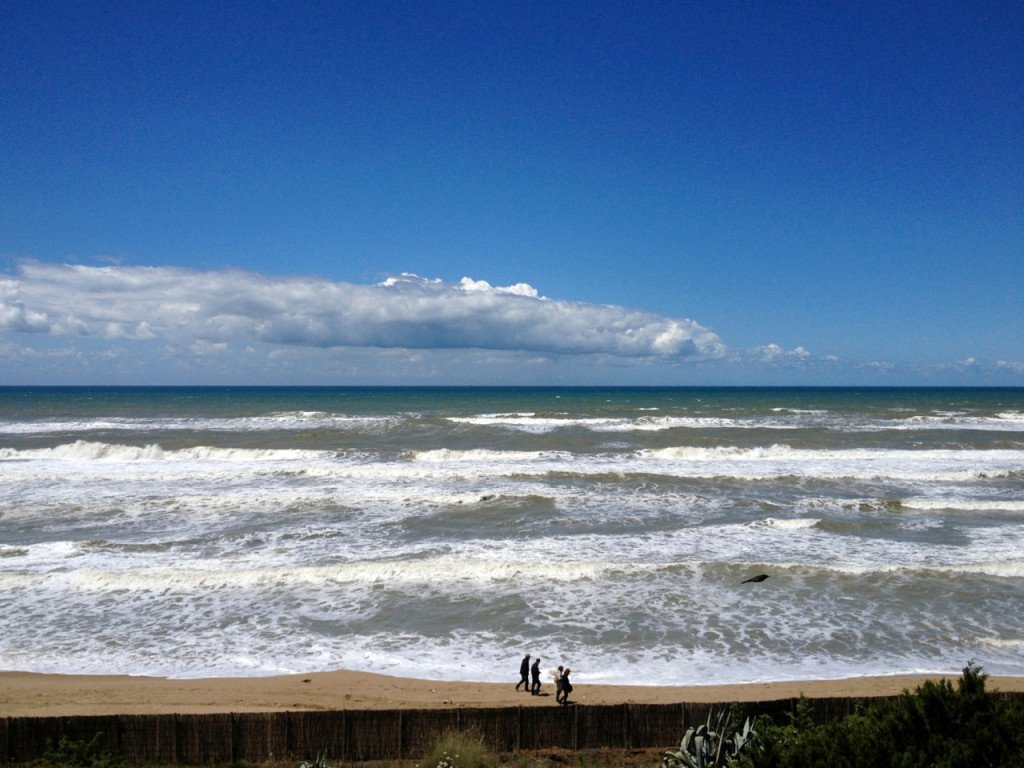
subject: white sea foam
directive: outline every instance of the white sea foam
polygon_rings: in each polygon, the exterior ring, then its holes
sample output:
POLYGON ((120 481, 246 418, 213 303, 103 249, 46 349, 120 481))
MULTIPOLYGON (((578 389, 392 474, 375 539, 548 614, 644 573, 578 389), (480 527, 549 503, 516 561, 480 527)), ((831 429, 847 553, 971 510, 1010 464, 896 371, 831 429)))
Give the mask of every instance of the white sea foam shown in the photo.
POLYGON ((283 431, 321 429, 352 430, 385 428, 400 424, 408 416, 354 416, 316 411, 289 411, 256 416, 225 418, 115 418, 12 421, 0 421, 0 434, 22 435, 60 433, 121 431, 139 433, 162 431, 255 432, 279 430, 283 431))
POLYGON ((745 448, 732 446, 708 448, 685 446, 641 451, 640 456, 649 460, 652 469, 669 475, 695 477, 729 477, 751 480, 760 480, 788 476, 813 477, 825 479, 859 479, 886 478, 918 482, 962 482, 982 478, 1014 477, 1024 469, 1024 450, 913 450, 843 449, 817 450, 795 449, 781 443, 767 447, 745 448))
POLYGON ((202 446, 177 450, 166 450, 156 444, 133 446, 84 441, 79 441, 50 448, 32 449, 22 449, 0 448, 0 461, 48 460, 69 461, 109 461, 113 462, 168 461, 297 461, 330 457, 330 452, 287 449, 255 449, 221 448, 202 446))
POLYGON ((995 648, 1005 648, 1020 651, 1024 651, 1024 637, 1010 638, 986 637, 980 637, 975 639, 979 645, 995 648))
MULTIPOLYGON (((365 584, 410 585, 429 584, 435 587, 452 582, 506 582, 521 579, 534 583, 573 582, 583 579, 596 579, 609 570, 621 571, 624 565, 572 561, 560 562, 506 562, 450 556, 443 556, 416 560, 369 561, 311 567, 237 568, 218 569, 159 567, 146 569, 53 571, 45 573, 0 573, 0 584, 9 589, 19 587, 43 588, 48 586, 87 592, 165 592, 169 589, 184 591, 265 588, 292 588, 310 586, 365 584)), ((632 564, 628 568, 646 570, 653 567, 646 564, 632 564)))
POLYGON ((572 454, 561 451, 557 452, 529 451, 505 451, 485 449, 456 450, 452 449, 435 449, 433 450, 415 452, 412 457, 415 461, 439 463, 450 462, 478 462, 482 461, 502 463, 507 462, 525 462, 541 460, 560 460, 565 461, 572 458, 572 454))
POLYGON ((1012 578, 1017 579, 1024 578, 1024 560, 1014 560, 968 563, 952 566, 947 569, 939 569, 959 573, 977 574, 1002 578, 1012 578))
POLYGON ((1024 512, 1024 500, 994 499, 931 498, 910 498, 900 501, 901 506, 908 509, 935 511, 939 510, 990 511, 1024 512))
POLYGON ((820 519, 813 518, 780 519, 778 518, 767 518, 763 520, 753 522, 749 525, 756 527, 767 527, 776 528, 784 530, 799 530, 813 528, 821 522, 820 519))
POLYGON ((755 429, 792 430, 817 427, 843 432, 898 430, 972 430, 1013 431, 1024 430, 1024 416, 1019 412, 1009 411, 990 416, 979 416, 955 412, 939 412, 927 415, 917 414, 896 419, 866 419, 862 416, 850 416, 817 409, 805 409, 777 407, 771 409, 774 416, 768 418, 757 416, 732 417, 697 415, 672 415, 629 417, 584 417, 565 415, 554 416, 531 413, 487 414, 447 417, 451 422, 488 427, 501 427, 534 433, 546 433, 561 429, 580 428, 598 432, 654 432, 672 429, 708 430, 735 429, 755 429))
POLYGON ((778 429, 799 429, 800 425, 781 422, 777 420, 769 422, 762 419, 736 419, 717 417, 685 416, 642 416, 634 418, 567 417, 537 416, 533 414, 489 414, 469 417, 447 417, 451 422, 481 426, 498 426, 525 432, 542 434, 562 429, 580 428, 595 432, 658 432, 673 429, 754 429, 771 427, 778 429))
POLYGON ((231 479, 234 473, 291 473, 293 477, 390 482, 431 479, 436 482, 533 475, 539 479, 549 473, 571 473, 581 476, 647 474, 700 478, 731 477, 750 481, 789 476, 829 478, 891 478, 919 482, 959 482, 981 478, 1008 478, 1024 473, 1024 450, 881 450, 873 449, 817 450, 795 449, 783 444, 751 448, 729 446, 708 448, 686 446, 584 455, 560 450, 540 451, 444 448, 410 452, 404 462, 366 455, 292 449, 249 449, 200 446, 169 451, 158 445, 134 446, 79 441, 51 448, 27 449, 0 448, 0 461, 13 463, 10 471, 5 471, 5 482, 52 481, 79 471, 94 479, 118 477, 95 471, 104 466, 136 467, 148 477, 174 483, 184 475, 204 478, 215 483, 231 479), (223 464, 232 464, 232 471, 216 469, 223 464))
POLYGON ((727 460, 760 461, 782 460, 787 461, 823 461, 838 462, 877 461, 881 460, 894 461, 951 460, 987 460, 1020 462, 1024 467, 1024 450, 963 450, 941 449, 919 450, 876 449, 795 449, 785 444, 774 444, 770 446, 749 448, 732 446, 713 447, 709 448, 684 446, 649 450, 645 454, 658 458, 688 461, 716 461, 727 460))
POLYGON ((532 412, 513 412, 509 413, 490 413, 480 414, 469 417, 457 417, 453 416, 447 417, 447 420, 456 423, 485 424, 495 424, 516 423, 522 421, 536 418, 536 413, 532 412))
MULTIPOLYGON (((672 429, 799 429, 815 425, 842 431, 910 430, 933 429, 1015 431, 1024 429, 1024 411, 1003 411, 990 416, 980 416, 951 411, 889 419, 862 420, 860 416, 832 413, 826 410, 777 407, 771 409, 773 418, 750 416, 737 418, 718 416, 676 414, 653 417, 645 413, 662 410, 656 407, 636 409, 645 414, 638 417, 586 417, 567 414, 541 415, 531 412, 485 413, 467 416, 446 416, 449 422, 484 427, 504 427, 526 432, 541 433, 570 428, 612 432, 657 431, 672 429)), ((362 415, 299 410, 238 417, 157 417, 149 418, 103 417, 87 419, 0 420, 0 434, 21 435, 59 433, 120 431, 138 433, 165 431, 252 432, 324 429, 344 431, 359 430, 379 430, 400 427, 416 414, 362 415)))
POLYGON ((547 416, 539 417, 533 414, 487 415, 466 417, 447 417, 453 423, 490 427, 500 427, 530 433, 541 434, 569 428, 583 428, 593 430, 613 430, 618 426, 624 426, 631 423, 623 419, 588 418, 547 416))
MULTIPOLYGON (((110 571, 85 568, 70 570, 54 567, 47 571, 0 571, 0 585, 5 590, 58 590, 79 593, 147 593, 165 596, 169 590, 184 593, 241 590, 292 590, 381 585, 394 589, 426 585, 439 590, 459 584, 524 585, 605 583, 604 589, 637 589, 636 578, 651 586, 666 578, 676 579, 681 568, 696 574, 714 564, 741 573, 751 565, 770 569, 776 581, 786 581, 813 572, 862 577, 874 574, 971 574, 1008 578, 1024 578, 1024 560, 1010 557, 1005 560, 940 564, 924 562, 860 562, 832 559, 817 563, 776 561, 769 564, 759 561, 680 562, 588 561, 541 562, 476 558, 459 555, 445 555, 430 558, 358 562, 316 566, 235 567, 212 569, 197 561, 186 567, 167 565, 138 570, 129 566, 110 571), (620 587, 611 586, 621 580, 620 587)), ((131 565, 130 555, 112 559, 111 564, 131 565)), ((53 566, 61 561, 54 550, 53 566)), ((40 559, 41 551, 31 556, 40 559)))
POLYGON ((1024 412, 1018 411, 1008 411, 1004 412, 1000 412, 996 416, 998 419, 1016 423, 1024 424, 1024 412))
MULTIPOLYGON (((715 417, 684 417, 662 416, 660 417, 646 417, 634 420, 611 423, 595 427, 595 431, 617 432, 640 431, 662 431, 672 429, 754 429, 766 426, 763 422, 754 420, 746 421, 715 417)), ((775 428, 782 429, 797 428, 794 426, 778 424, 775 428)))
POLYGON ((897 430, 910 430, 933 429, 993 431, 1024 431, 1024 418, 1013 412, 999 414, 993 417, 984 416, 950 415, 941 414, 925 415, 915 415, 887 424, 886 428, 897 430))

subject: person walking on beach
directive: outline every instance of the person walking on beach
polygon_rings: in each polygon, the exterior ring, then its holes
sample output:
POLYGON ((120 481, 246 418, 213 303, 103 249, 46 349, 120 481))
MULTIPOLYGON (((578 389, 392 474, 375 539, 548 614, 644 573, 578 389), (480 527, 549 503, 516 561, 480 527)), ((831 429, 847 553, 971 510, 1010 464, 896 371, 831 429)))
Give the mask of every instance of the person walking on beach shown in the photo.
POLYGON ((570 681, 571 668, 566 667, 563 672, 561 678, 561 699, 560 704, 564 705, 568 703, 568 695, 572 692, 573 687, 570 681))
POLYGON ((560 698, 562 694, 562 690, 563 666, 558 666, 553 675, 555 690, 555 697, 556 703, 561 703, 560 698))
POLYGON ((533 665, 531 667, 532 684, 530 689, 532 695, 539 695, 541 687, 540 676, 540 664, 541 660, 538 656, 534 661, 533 665))
POLYGON ((520 680, 515 687, 517 691, 519 690, 521 685, 524 686, 524 691, 529 691, 530 689, 529 677, 530 663, 530 655, 526 654, 523 659, 520 666, 520 680))

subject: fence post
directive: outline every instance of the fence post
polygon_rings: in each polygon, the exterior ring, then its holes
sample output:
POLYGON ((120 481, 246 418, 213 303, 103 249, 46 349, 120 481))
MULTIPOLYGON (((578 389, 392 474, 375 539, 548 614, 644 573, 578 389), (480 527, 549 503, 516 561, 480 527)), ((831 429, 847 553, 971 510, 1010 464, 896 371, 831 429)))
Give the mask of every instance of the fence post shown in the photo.
POLYGON ((624 748, 628 750, 632 748, 631 739, 631 731, 632 727, 631 718, 631 711, 628 704, 624 703, 622 706, 624 710, 623 720, 624 722, 624 748))
POLYGON ((575 705, 572 709, 572 751, 579 749, 580 739, 580 709, 581 705, 575 705))
POLYGON ((285 720, 284 725, 284 753, 277 757, 280 759, 291 756, 289 754, 292 742, 292 718, 290 712, 286 711, 284 715, 285 720))

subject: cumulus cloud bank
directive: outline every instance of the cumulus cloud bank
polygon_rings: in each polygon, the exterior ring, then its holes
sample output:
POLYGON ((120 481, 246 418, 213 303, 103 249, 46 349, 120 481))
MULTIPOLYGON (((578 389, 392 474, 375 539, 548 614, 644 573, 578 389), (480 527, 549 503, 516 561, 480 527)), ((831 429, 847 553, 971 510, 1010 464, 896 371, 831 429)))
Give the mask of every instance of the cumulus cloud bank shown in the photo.
POLYGON ((259 342, 309 347, 353 347, 522 350, 531 352, 689 359, 720 358, 727 353, 724 345, 715 333, 695 322, 622 307, 545 299, 525 283, 500 288, 467 277, 455 284, 403 274, 374 285, 359 285, 307 277, 270 277, 240 270, 197 271, 165 267, 96 267, 24 263, 15 278, 0 278, 0 331, 143 341, 155 338, 209 352, 229 343, 259 342))

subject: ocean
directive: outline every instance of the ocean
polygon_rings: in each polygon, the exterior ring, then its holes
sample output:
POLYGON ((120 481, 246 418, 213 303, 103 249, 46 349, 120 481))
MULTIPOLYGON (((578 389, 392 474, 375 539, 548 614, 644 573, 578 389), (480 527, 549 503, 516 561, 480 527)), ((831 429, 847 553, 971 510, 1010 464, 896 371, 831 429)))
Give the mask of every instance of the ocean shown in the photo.
POLYGON ((1024 675, 1024 389, 654 388, 0 388, 0 669, 63 673, 120 673, 170 676, 263 675, 345 668, 424 678, 515 682, 524 653, 573 667, 578 683, 705 684, 958 671, 971 659, 992 674, 1024 675))

